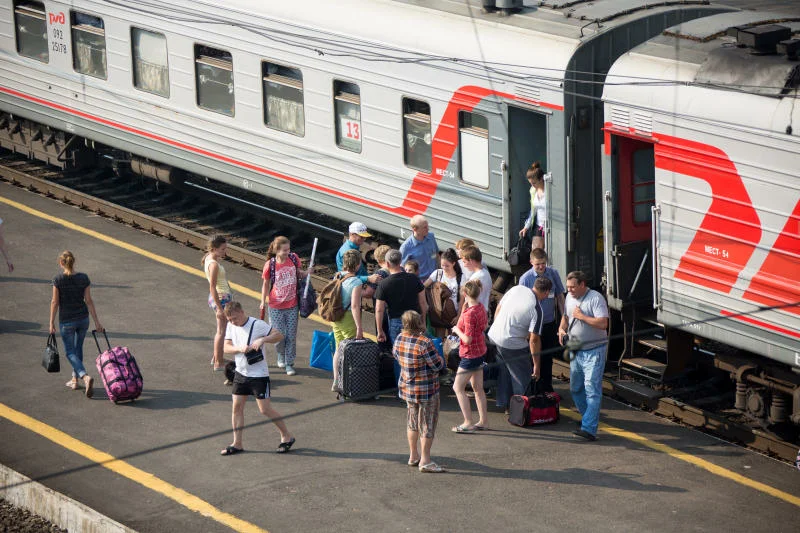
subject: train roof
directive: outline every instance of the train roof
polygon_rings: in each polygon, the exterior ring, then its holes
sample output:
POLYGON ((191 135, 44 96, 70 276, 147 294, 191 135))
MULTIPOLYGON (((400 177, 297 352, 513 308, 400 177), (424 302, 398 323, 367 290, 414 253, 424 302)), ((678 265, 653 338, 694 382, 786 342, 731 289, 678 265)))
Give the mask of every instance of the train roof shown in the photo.
POLYGON ((346 55, 354 50, 367 48, 372 55, 388 55, 400 61, 457 61, 471 62, 476 76, 499 78, 505 74, 537 77, 536 84, 558 87, 577 48, 594 37, 621 25, 632 24, 651 15, 687 8, 712 9, 707 0, 671 0, 548 0, 533 3, 528 0, 522 10, 510 16, 481 12, 481 0, 304 0, 297 2, 270 0, 173 0, 167 4, 159 4, 151 0, 131 0, 120 8, 135 9, 143 5, 154 6, 167 18, 171 13, 193 14, 195 19, 206 17, 230 22, 241 27, 279 23, 282 32, 270 36, 270 46, 281 46, 281 39, 301 38, 318 53, 327 53, 334 62, 338 53, 346 55), (497 68, 490 74, 485 66, 497 68))
POLYGON ((800 37, 800 2, 771 0, 724 0, 730 4, 741 6, 758 3, 764 10, 746 9, 689 21, 670 28, 619 58, 608 74, 603 96, 606 102, 712 120, 723 120, 727 123, 784 133, 791 123, 800 124, 800 105, 794 105, 800 97, 800 61, 774 48, 768 52, 748 46, 748 39, 741 40, 741 30, 748 34, 776 31, 784 33, 783 40, 800 37))

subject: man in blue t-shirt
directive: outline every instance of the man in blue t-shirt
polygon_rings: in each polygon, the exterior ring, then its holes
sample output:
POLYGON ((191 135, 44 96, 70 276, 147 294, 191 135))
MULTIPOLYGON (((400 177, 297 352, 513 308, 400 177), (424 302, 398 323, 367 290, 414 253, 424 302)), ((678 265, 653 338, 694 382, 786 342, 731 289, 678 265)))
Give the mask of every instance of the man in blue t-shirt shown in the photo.
POLYGON ((419 265, 419 270, 418 275, 421 281, 427 280, 431 273, 438 268, 439 250, 434 234, 429 231, 429 224, 425 217, 421 215, 415 215, 410 220, 412 233, 400 247, 401 259, 401 264, 405 264, 409 260, 415 260, 419 265))
MULTIPOLYGON (((372 236, 368 231, 366 225, 360 222, 352 222, 349 227, 349 237, 341 246, 336 255, 336 260, 337 270, 341 273, 343 266, 343 256, 346 251, 351 250, 358 250, 365 239, 372 236)), ((362 292, 362 297, 372 297, 374 293, 377 282, 382 278, 377 274, 369 275, 363 260, 356 275, 365 285, 362 292)))
POLYGON ((565 290, 557 270, 547 266, 548 257, 545 251, 539 247, 531 251, 530 260, 532 267, 520 277, 519 284, 532 289, 537 278, 542 277, 549 279, 552 283, 552 288, 546 298, 541 301, 541 305, 543 313, 541 371, 541 390, 552 393, 552 358, 559 346, 557 333, 559 317, 564 314, 565 290))

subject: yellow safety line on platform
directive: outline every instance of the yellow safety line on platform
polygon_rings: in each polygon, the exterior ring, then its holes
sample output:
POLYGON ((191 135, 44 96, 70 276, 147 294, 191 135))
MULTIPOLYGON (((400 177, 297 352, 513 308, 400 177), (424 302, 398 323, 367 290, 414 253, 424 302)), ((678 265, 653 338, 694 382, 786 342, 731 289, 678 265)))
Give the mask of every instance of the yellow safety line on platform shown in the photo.
POLYGON ((20 412, 0 403, 0 416, 12 422, 44 437, 61 446, 99 465, 133 481, 145 487, 161 494, 187 508, 202 515, 210 518, 236 531, 255 533, 268 533, 268 531, 255 525, 224 512, 205 501, 159 478, 80 441, 63 432, 20 412))
MULTIPOLYGON (((601 423, 599 429, 605 432, 637 443, 702 468, 711 473, 749 487, 800 507, 800 498, 765 484, 755 481, 705 460, 634 433, 601 423)), ((0 197, 0 201, 35 216, 45 219, 127 250, 147 257, 164 264, 205 279, 205 275, 203 271, 183 264, 75 224, 28 207, 15 201, 0 197)), ((230 284, 239 292, 260 300, 260 293, 235 284, 230 284)), ((570 410, 562 408, 561 413, 574 420, 580 420, 580 415, 570 410)), ((317 315, 311 315, 309 318, 326 325, 330 324, 317 315)), ((375 340, 374 335, 364 335, 375 340)), ((103 454, 111 460, 117 461, 110 456, 103 454)), ((157 480, 153 475, 144 474, 157 480)))
MULTIPOLYGON (((800 507, 800 498, 760 482, 753 480, 720 466, 662 443, 654 441, 638 434, 609 425, 605 423, 599 423, 599 430, 640 444, 646 447, 666 454, 672 457, 692 464, 716 475, 746 486, 800 507)), ((581 420, 580 413, 561 407, 560 412, 567 417, 577 421, 581 420)))
MULTIPOLYGON (((0 196, 0 201, 27 213, 55 223, 134 253, 141 255, 158 262, 196 276, 206 279, 203 271, 164 257, 128 243, 78 225, 65 220, 34 209, 12 200, 0 196)), ((261 294, 244 286, 234 283, 229 284, 237 292, 251 297, 260 302, 261 294)), ((330 324, 315 313, 307 318, 324 325, 330 326, 330 324)), ((375 335, 364 333, 365 337, 376 340, 375 335)))

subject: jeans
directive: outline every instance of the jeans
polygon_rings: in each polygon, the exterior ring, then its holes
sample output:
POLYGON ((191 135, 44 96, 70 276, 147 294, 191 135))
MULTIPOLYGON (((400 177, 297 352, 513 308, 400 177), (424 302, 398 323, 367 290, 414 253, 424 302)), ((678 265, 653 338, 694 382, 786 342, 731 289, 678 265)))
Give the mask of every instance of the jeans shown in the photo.
POLYGON ((507 408, 512 394, 523 395, 531 382, 532 366, 532 359, 529 347, 518 349, 511 349, 497 346, 497 359, 499 372, 496 399, 497 408, 507 408))
POLYGON ((570 364, 570 391, 574 402, 582 416, 581 429, 593 435, 597 434, 602 395, 602 380, 606 358, 607 344, 592 349, 575 351, 575 357, 570 364))
MULTIPOLYGON (((389 339, 393 347, 395 340, 402 330, 402 318, 389 318, 389 339)), ((395 383, 399 383, 401 369, 399 363, 395 358, 394 363, 394 367, 395 383)))
POLYGON ((83 363, 83 343, 89 327, 89 316, 85 318, 69 322, 60 322, 60 333, 65 348, 66 356, 73 368, 72 377, 82 378, 86 373, 83 363))

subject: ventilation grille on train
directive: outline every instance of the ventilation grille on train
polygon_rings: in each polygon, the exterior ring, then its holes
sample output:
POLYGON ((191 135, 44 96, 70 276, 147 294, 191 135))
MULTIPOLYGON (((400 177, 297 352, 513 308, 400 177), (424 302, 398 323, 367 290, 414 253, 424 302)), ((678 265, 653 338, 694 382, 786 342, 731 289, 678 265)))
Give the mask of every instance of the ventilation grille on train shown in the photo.
POLYGON ((613 125, 620 128, 626 129, 630 128, 639 133, 652 134, 653 119, 651 114, 636 111, 632 113, 627 110, 612 106, 610 119, 613 125))
POLYGON ((538 102, 541 100, 541 92, 539 88, 523 86, 516 85, 516 96, 520 98, 528 100, 532 100, 538 102))
POLYGON ((627 129, 630 125, 630 112, 624 109, 613 106, 611 108, 611 114, 610 118, 612 123, 614 126, 627 129))
POLYGON ((652 133, 652 116, 646 113, 634 112, 633 115, 633 120, 631 125, 637 132, 641 133, 645 133, 649 134, 652 133))

